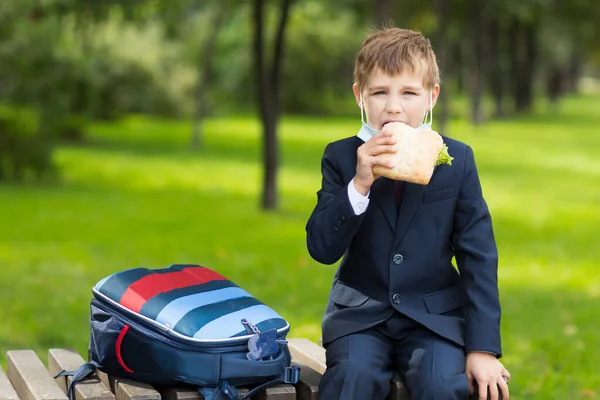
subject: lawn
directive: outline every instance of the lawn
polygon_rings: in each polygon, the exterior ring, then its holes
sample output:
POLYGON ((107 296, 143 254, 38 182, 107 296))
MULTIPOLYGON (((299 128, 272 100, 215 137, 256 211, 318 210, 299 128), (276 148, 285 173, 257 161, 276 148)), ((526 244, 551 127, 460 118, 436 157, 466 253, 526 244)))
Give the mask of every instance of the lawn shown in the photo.
MULTIPOLYGON (((315 203, 320 181, 319 166, 323 149, 327 142, 356 133, 359 120, 286 117, 281 126, 280 210, 272 213, 259 210, 261 179, 259 124, 252 118, 208 119, 202 151, 188 150, 189 123, 132 117, 115 124, 95 124, 90 128, 87 144, 60 146, 55 155, 63 177, 58 185, 24 186, 0 185, 0 302, 0 363, 9 349, 34 348, 43 360, 48 347, 72 346, 85 355, 88 341, 88 319, 92 285, 108 274, 132 267, 158 268, 174 263, 197 263, 214 268, 278 310, 292 325, 291 336, 306 336, 316 341, 320 335, 320 322, 335 268, 318 264, 307 255, 304 226, 315 203)), ((512 374, 512 399, 575 399, 600 398, 600 272, 600 183, 599 97, 568 98, 559 116, 543 112, 527 118, 491 122, 478 129, 459 119, 450 124, 452 136, 467 142, 474 148, 484 191, 492 212, 500 254, 500 281, 504 356, 503 361, 512 374)))

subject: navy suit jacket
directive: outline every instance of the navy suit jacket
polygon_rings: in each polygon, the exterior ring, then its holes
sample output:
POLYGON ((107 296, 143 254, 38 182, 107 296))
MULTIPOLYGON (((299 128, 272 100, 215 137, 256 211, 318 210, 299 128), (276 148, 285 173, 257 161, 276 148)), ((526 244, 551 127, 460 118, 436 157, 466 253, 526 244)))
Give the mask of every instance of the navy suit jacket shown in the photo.
POLYGON ((392 181, 386 178, 378 178, 371 187, 368 207, 361 215, 355 215, 346 188, 356 173, 357 149, 364 142, 356 136, 329 143, 322 158, 322 188, 317 192, 318 202, 307 223, 307 244, 309 252, 316 261, 326 264, 333 264, 343 257, 334 278, 323 322, 323 343, 328 343, 344 335, 374 326, 399 312, 470 351, 486 351, 501 356, 500 323, 501 311, 499 301, 497 278, 498 259, 491 218, 483 196, 472 149, 463 143, 443 136, 453 160, 452 165, 437 166, 428 186, 406 183, 402 204, 398 212, 393 194, 392 181), (451 263, 454 256, 458 269, 451 263))

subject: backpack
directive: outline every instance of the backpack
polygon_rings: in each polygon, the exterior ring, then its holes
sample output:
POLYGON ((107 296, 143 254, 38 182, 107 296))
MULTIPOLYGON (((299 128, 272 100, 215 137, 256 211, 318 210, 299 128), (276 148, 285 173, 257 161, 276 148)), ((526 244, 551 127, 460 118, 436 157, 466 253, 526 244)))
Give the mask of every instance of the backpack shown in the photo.
POLYGON ((73 386, 94 372, 96 368, 112 376, 128 378, 154 385, 170 385, 187 384, 195 386, 207 400, 228 399, 245 399, 260 390, 278 383, 298 383, 299 367, 290 365, 291 358, 285 338, 290 328, 289 323, 272 309, 226 278, 211 269, 196 265, 177 265, 160 269, 135 268, 115 273, 103 279, 94 286, 90 309, 89 362, 74 371, 63 371, 56 376, 74 376, 66 394, 70 399, 75 400, 73 386), (243 396, 237 393, 236 386, 256 386, 243 396))

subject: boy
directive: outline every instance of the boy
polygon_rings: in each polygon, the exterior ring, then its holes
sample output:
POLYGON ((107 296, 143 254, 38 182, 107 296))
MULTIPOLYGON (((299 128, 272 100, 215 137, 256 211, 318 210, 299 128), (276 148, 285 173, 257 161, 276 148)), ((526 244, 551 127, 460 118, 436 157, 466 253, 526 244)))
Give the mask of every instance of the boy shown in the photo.
POLYGON ((364 41, 356 57, 353 92, 361 111, 362 127, 358 135, 331 143, 325 149, 322 161, 322 186, 318 193, 318 202, 306 225, 308 250, 314 259, 325 264, 333 264, 344 256, 334 279, 323 323, 323 343, 326 347, 327 369, 321 381, 320 398, 351 400, 385 399, 394 371, 399 371, 413 399, 467 399, 477 383, 480 399, 497 399, 500 391, 503 399, 509 399, 507 382, 511 375, 498 360, 501 356, 500 329, 500 308, 497 283, 497 253, 490 215, 483 197, 472 149, 467 145, 449 138, 443 138, 453 159, 452 164, 437 166, 428 186, 390 180, 372 175, 373 165, 394 166, 381 160, 377 155, 396 152, 392 135, 384 129, 387 122, 402 122, 414 128, 429 128, 422 122, 435 105, 440 89, 439 71, 431 44, 420 33, 396 28, 375 30, 364 41), (454 255, 460 272, 450 262, 454 255))

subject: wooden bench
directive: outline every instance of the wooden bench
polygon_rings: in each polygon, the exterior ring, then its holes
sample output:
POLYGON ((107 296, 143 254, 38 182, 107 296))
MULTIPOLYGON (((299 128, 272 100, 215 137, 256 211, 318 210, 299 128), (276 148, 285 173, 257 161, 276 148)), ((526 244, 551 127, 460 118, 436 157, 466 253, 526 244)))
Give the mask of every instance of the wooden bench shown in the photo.
MULTIPOLYGON (((62 370, 75 370, 86 361, 73 349, 49 349, 48 354, 47 368, 33 350, 16 350, 7 352, 5 369, 0 366, 0 400, 67 400, 66 393, 71 377, 64 377, 52 378, 62 370)), ((154 387, 150 385, 121 378, 108 376, 98 370, 95 375, 83 381, 75 386, 76 400, 203 400, 202 396, 191 386, 171 387, 154 387)), ((296 385, 276 385, 252 396, 252 400, 304 400, 312 399, 310 385, 305 382, 300 382, 296 385)), ((240 393, 247 393, 248 389, 240 389, 240 393)))
MULTIPOLYGON (((24 350, 8 351, 6 355, 6 369, 0 368, 0 400, 67 400, 66 393, 71 377, 52 378, 62 370, 75 370, 86 361, 74 350, 58 348, 48 350, 47 368, 33 350, 24 350)), ((75 386, 76 400, 203 400, 202 396, 191 386, 165 387, 151 385, 121 378, 109 376, 98 370, 96 374, 75 386)), ((318 390, 320 380, 325 370, 325 349, 318 344, 303 338, 288 338, 293 364, 301 367, 301 380, 295 385, 280 384, 253 395, 251 400, 319 400, 318 390)), ((392 381, 392 388, 387 400, 410 400, 409 393, 397 375, 392 381)), ((239 393, 247 393, 248 389, 241 388, 239 393)))
MULTIPOLYGON (((46 366, 33 350, 16 350, 7 352, 5 370, 0 365, 0 400, 67 400, 66 393, 71 377, 52 378, 62 370, 75 370, 85 362, 82 356, 72 349, 57 348, 49 350, 46 366)), ((203 400, 202 396, 191 386, 169 387, 153 386, 143 383, 121 378, 108 376, 100 370, 94 375, 75 386, 76 400, 203 400)), ((282 384, 269 388, 252 396, 252 400, 317 400, 319 383, 324 370, 324 349, 318 345, 305 339, 290 339, 290 349, 293 355, 293 364, 301 366, 301 380, 295 385, 282 384)), ((402 382, 395 381, 393 392, 389 400, 407 400, 402 382)), ((240 393, 246 393, 249 389, 240 389, 240 393)))

